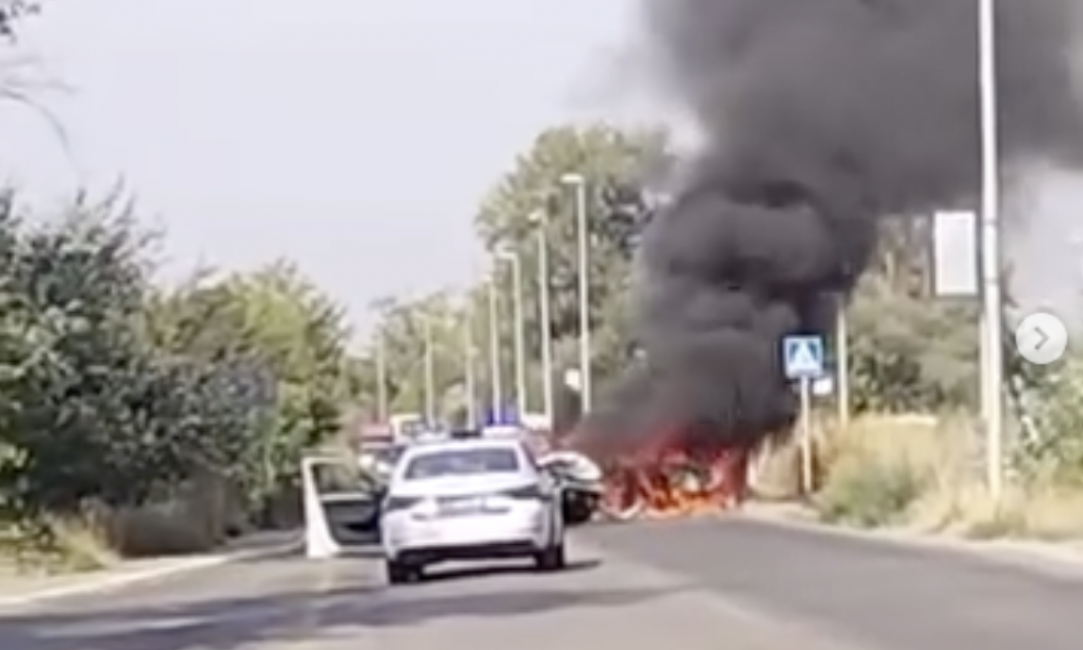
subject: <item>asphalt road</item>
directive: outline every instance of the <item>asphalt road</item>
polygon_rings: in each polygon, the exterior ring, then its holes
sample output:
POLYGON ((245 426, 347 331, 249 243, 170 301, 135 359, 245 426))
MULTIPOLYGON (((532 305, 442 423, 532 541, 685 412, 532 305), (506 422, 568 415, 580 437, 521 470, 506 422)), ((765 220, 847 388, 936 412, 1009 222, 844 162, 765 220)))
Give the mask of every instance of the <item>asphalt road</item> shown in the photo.
POLYGON ((1078 622, 1083 614, 1083 575, 1078 568, 1058 562, 1033 560, 1027 567, 1019 557, 993 561, 976 553, 873 541, 736 518, 598 528, 591 531, 589 539, 600 547, 675 575, 749 610, 860 647, 878 650, 959 650, 970 647, 985 650, 1075 650, 1083 646, 1078 622))
POLYGON ((1057 578, 1052 571, 1023 569, 954 553, 863 541, 734 519, 600 527, 580 530, 573 541, 572 568, 559 574, 542 575, 516 564, 439 570, 428 583, 390 589, 383 585, 377 560, 361 556, 329 561, 309 561, 293 555, 243 561, 93 596, 80 596, 0 613, 0 649, 37 650, 479 650, 617 647, 627 650, 739 648, 745 650, 961 650, 1078 649, 1072 615, 1083 610, 1083 577, 1057 578))
POLYGON ((574 544, 572 567, 558 574, 541 575, 515 563, 467 570, 450 567, 425 584, 384 588, 375 561, 363 557, 311 562, 295 556, 247 561, 91 597, 75 597, 15 612, 0 612, 0 648, 16 650, 371 650, 504 650, 551 650, 562 648, 620 647, 624 650, 655 650, 676 645, 683 650, 716 650, 722 638, 745 650, 792 650, 796 643, 809 650, 842 650, 833 642, 820 643, 802 631, 732 609, 725 602, 661 571, 593 551, 589 544, 574 544))

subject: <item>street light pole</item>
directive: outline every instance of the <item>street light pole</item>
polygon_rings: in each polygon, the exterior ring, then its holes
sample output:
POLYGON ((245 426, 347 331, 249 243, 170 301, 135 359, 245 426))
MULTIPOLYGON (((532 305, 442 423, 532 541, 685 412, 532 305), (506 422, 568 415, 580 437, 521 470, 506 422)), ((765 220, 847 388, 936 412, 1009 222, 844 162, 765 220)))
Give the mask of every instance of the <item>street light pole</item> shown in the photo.
POLYGON ((552 348, 551 307, 549 289, 549 252, 547 228, 548 224, 548 214, 539 210, 531 215, 530 220, 535 226, 537 242, 537 277, 539 304, 539 325, 541 337, 541 356, 544 408, 544 414, 549 427, 554 427, 555 405, 552 348))
POLYGON ((425 414, 428 426, 434 426, 436 418, 435 391, 435 372, 433 332, 430 319, 426 319, 424 323, 424 374, 425 414))
POLYGON ((592 404, 591 339, 589 305, 590 307, 589 283, 590 279, 589 256, 589 241, 587 199, 587 180, 582 174, 565 174, 561 179, 562 183, 574 187, 576 199, 576 219, 578 239, 578 256, 579 322, 580 335, 579 346, 579 357, 582 411, 590 411, 592 404))
POLYGON ((836 331, 836 391, 839 425, 845 428, 849 423, 851 409, 850 402, 849 365, 849 329, 846 309, 847 307, 845 295, 840 293, 837 298, 836 331))
POLYGON ((467 403, 467 427, 472 429, 478 427, 476 390, 476 375, 474 366, 476 354, 473 331, 473 309, 468 308, 462 331, 464 355, 464 378, 467 403))
POLYGON ((513 310, 515 351, 514 364, 516 387, 516 407, 520 416, 527 411, 526 361, 525 340, 525 321, 523 293, 522 262, 518 253, 513 250, 505 248, 498 251, 495 256, 497 260, 508 262, 512 267, 513 290, 513 310))
POLYGON ((509 259, 512 266, 513 276, 514 308, 515 340, 515 362, 517 409, 520 417, 527 412, 528 404, 526 373, 525 326, 525 317, 523 287, 522 260, 518 254, 512 254, 509 259))
POLYGON ((491 276, 488 280, 488 323, 490 374, 491 402, 492 417, 499 418, 502 410, 501 363, 500 356, 499 327, 499 302, 495 278, 491 276))
POLYGON ((386 352, 386 346, 384 337, 382 332, 377 332, 376 351, 377 397, 377 415, 380 423, 387 423, 389 414, 387 383, 386 352))
POLYGON ((997 88, 996 29, 995 0, 979 0, 978 8, 980 121, 981 161, 981 259, 983 302, 982 330, 985 350, 982 359, 985 364, 982 373, 984 383, 982 408, 986 439, 988 488, 993 499, 999 501, 1003 487, 1003 409, 1002 396, 1003 372, 1003 323, 1000 268, 1001 257, 999 224, 1000 200, 997 88))

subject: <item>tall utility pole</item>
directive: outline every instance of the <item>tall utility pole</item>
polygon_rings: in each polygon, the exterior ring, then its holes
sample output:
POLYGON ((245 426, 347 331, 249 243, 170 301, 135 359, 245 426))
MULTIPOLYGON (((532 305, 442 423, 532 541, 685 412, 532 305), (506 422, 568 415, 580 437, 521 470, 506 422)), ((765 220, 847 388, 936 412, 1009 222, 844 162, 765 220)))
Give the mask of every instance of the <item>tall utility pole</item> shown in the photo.
POLYGON ((474 429, 480 425, 477 412, 476 377, 474 364, 476 355, 473 328, 473 312, 469 306, 462 332, 463 339, 462 343, 464 352, 464 379, 467 404, 467 426, 474 429))
POLYGON ((436 402, 434 344, 431 320, 426 318, 424 324, 424 383, 425 417, 429 426, 434 426, 436 422, 436 402))
POLYGON ((520 417, 528 410, 526 371, 525 326, 522 265, 520 256, 514 250, 502 250, 497 253, 497 259, 508 262, 512 267, 513 290, 513 317, 515 349, 514 364, 516 387, 516 407, 520 417))
POLYGON ((492 418, 501 418, 503 394, 502 393, 499 330, 499 301, 495 278, 492 273, 488 280, 488 325, 490 376, 492 418))
POLYGON ((514 287, 515 352, 515 361, 517 393, 517 408, 520 419, 527 412, 529 404, 526 371, 525 325, 524 292, 521 258, 516 254, 513 265, 514 287))
POLYGON ((575 209, 578 239, 578 256, 579 330, 579 370, 581 385, 581 400, 583 413, 589 411, 592 405, 591 336, 590 327, 590 303, 589 284, 590 280, 589 233, 587 197, 587 180, 582 174, 573 174, 562 175, 561 182, 574 188, 576 197, 575 209))
POLYGON ((380 423, 388 423, 389 413, 387 383, 386 352, 386 344, 382 333, 378 333, 377 338, 375 355, 376 359, 377 389, 377 416, 380 423))
POLYGON ((539 322, 541 341, 541 356, 544 408, 544 414, 549 427, 554 427, 555 405, 552 348, 551 307, 550 303, 548 262, 549 252, 547 228, 548 224, 547 213, 543 211, 537 211, 531 215, 530 222, 535 225, 537 241, 537 271, 539 322))
POLYGON ((846 296, 840 292, 837 299, 836 332, 836 393, 839 425, 844 427, 848 425, 851 411, 850 400, 849 371, 849 340, 846 296))
POLYGON ((1003 370, 1003 322, 1001 286, 999 146, 998 142, 997 71, 995 0, 979 0, 978 15, 979 48, 978 57, 979 69, 981 164, 981 202, 980 239, 983 303, 982 330, 984 352, 982 356, 983 401, 982 408, 986 436, 988 488, 993 499, 1000 500, 1003 488, 1003 405, 1002 400, 1003 370))

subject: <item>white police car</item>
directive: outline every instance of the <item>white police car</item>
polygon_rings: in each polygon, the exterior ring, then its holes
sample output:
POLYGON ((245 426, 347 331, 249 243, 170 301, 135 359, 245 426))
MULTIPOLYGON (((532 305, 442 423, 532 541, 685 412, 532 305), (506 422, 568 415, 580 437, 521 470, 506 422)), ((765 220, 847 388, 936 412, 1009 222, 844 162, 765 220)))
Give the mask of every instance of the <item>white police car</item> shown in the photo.
POLYGON ((392 475, 382 509, 380 529, 388 582, 395 584, 422 579, 426 567, 445 561, 529 558, 542 570, 556 570, 565 566, 565 534, 560 487, 551 474, 538 466, 521 440, 508 438, 471 438, 408 447, 392 475))

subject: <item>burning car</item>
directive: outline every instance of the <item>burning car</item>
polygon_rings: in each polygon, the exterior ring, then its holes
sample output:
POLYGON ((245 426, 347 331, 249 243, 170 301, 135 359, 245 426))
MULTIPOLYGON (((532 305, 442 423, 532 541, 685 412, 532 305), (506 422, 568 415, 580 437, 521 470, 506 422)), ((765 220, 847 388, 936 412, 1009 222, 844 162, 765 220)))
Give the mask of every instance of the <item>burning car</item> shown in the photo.
POLYGON ((584 454, 569 450, 555 450, 539 456, 537 463, 552 474, 559 482, 565 522, 570 525, 579 525, 590 521, 598 511, 605 492, 604 474, 600 466, 584 454))
POLYGON ((626 521, 644 517, 655 518, 682 516, 724 511, 739 506, 746 497, 749 450, 741 447, 704 444, 681 432, 656 437, 639 445, 607 448, 599 445, 588 433, 573 434, 570 445, 579 452, 566 452, 589 458, 600 474, 596 482, 600 487, 594 506, 600 514, 611 520, 626 521))

